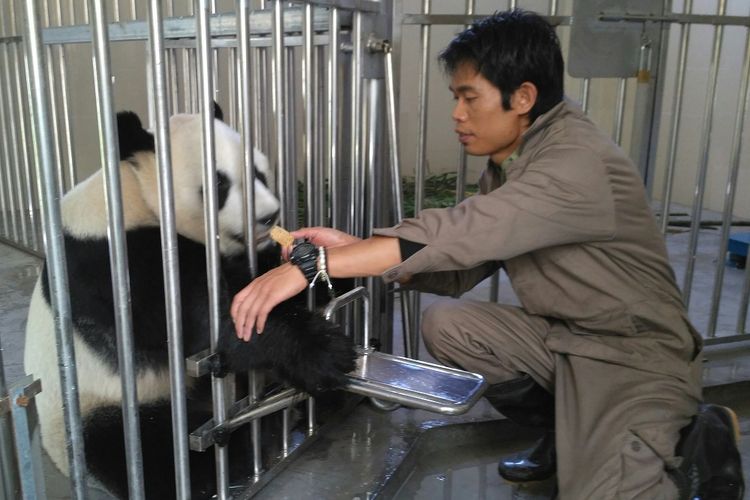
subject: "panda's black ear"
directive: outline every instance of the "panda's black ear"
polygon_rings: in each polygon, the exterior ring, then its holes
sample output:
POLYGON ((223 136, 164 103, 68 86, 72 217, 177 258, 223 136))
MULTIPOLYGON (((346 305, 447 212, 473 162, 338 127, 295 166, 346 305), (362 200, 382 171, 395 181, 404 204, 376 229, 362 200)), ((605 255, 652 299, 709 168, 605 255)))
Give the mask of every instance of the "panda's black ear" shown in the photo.
POLYGON ((213 101, 214 118, 224 122, 224 116, 223 111, 219 104, 215 101, 213 101))
POLYGON ((117 113, 117 119, 120 160, 125 160, 133 156, 136 152, 143 151, 155 151, 154 136, 144 129, 138 116, 133 111, 122 111, 117 113))

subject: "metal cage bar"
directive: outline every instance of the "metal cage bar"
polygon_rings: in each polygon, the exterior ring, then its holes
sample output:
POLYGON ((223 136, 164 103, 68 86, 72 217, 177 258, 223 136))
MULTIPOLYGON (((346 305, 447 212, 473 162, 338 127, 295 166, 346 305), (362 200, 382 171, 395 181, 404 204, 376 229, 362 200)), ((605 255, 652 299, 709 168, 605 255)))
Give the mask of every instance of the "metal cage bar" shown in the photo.
POLYGON ((64 416, 67 433, 67 451, 70 467, 71 489, 73 496, 78 499, 86 499, 86 468, 84 456, 82 427, 78 397, 78 388, 72 333, 72 317, 68 289, 68 280, 60 205, 51 147, 51 128, 49 119, 46 84, 40 26, 36 1, 24 2, 29 79, 31 92, 29 96, 32 113, 34 140, 40 173, 40 185, 43 195, 41 201, 44 214, 44 226, 48 273, 52 308, 54 312, 64 416))
POLYGON ((172 435, 175 473, 175 489, 178 498, 190 498, 190 483, 189 452, 186 396, 185 391, 184 353, 182 337, 182 306, 180 298, 179 254, 178 249, 172 175, 167 80, 168 61, 164 45, 161 2, 150 2, 148 12, 148 18, 150 31, 151 79, 150 84, 154 98, 155 145, 157 157, 161 237, 169 358, 170 385, 173 431, 172 435))
MULTIPOLYGON (((714 110, 718 96, 716 92, 718 77, 718 71, 724 32, 723 25, 719 25, 714 30, 713 48, 712 52, 708 87, 706 95, 703 130, 701 140, 701 158, 695 183, 695 192, 691 212, 691 228, 687 262, 682 286, 683 300, 688 308, 690 303, 700 227, 709 162, 712 129, 714 120, 714 110)), ((726 12, 726 0, 719 0, 718 9, 718 14, 723 16, 726 12)))
MULTIPOLYGON (((195 0, 194 7, 196 11, 199 79, 202 132, 202 141, 205 231, 208 291, 209 303, 209 331, 211 350, 215 349, 219 339, 220 316, 219 273, 220 264, 218 235, 218 196, 216 184, 216 157, 214 132, 212 58, 209 19, 209 6, 206 0, 195 0)), ((217 487, 218 497, 223 500, 229 498, 229 471, 228 448, 215 446, 217 487)), ((221 424, 227 418, 225 381, 212 374, 213 413, 215 420, 221 424)))
POLYGON ((94 70, 98 120, 100 133, 100 158, 105 180, 109 245, 119 368, 123 397, 123 414, 129 495, 133 499, 145 498, 143 483, 143 464, 141 450, 139 411, 136 384, 132 317, 130 305, 130 286, 121 189, 119 148, 114 110, 109 44, 106 28, 106 10, 102 1, 89 0, 93 27, 94 70))

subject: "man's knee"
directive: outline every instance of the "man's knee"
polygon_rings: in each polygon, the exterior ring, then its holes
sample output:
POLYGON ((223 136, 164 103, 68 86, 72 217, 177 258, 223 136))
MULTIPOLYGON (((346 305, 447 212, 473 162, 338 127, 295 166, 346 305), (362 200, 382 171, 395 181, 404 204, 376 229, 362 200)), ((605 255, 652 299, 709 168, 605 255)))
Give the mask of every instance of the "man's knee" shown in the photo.
POLYGON ((458 309, 457 301, 451 300, 442 300, 431 305, 424 310, 421 325, 421 331, 424 343, 430 353, 437 357, 444 353, 441 346, 449 345, 453 342, 445 342, 456 334, 459 322, 456 321, 458 309))

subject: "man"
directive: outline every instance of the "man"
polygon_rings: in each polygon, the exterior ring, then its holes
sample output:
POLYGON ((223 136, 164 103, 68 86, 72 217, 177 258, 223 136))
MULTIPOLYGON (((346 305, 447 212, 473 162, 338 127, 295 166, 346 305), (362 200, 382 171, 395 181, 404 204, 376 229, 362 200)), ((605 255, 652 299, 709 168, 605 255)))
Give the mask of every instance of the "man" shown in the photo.
POLYGON ((561 499, 658 498, 742 499, 744 485, 736 442, 736 417, 730 409, 700 404, 701 339, 688 320, 661 237, 648 206, 642 182, 630 160, 574 105, 563 98, 563 61, 555 31, 536 14, 515 10, 493 15, 459 34, 440 55, 456 102, 453 115, 459 139, 469 154, 489 156, 490 161, 480 181, 480 193, 451 208, 426 210, 392 228, 375 230, 376 235, 364 241, 331 229, 311 228, 293 233, 325 248, 326 262, 309 269, 289 262, 257 279, 236 296, 231 309, 238 335, 248 340, 254 328, 261 334, 270 308, 304 289, 321 268, 333 277, 377 276, 425 291, 457 296, 503 266, 523 307, 455 299, 434 304, 424 312, 423 333, 426 346, 440 362, 483 374, 490 385, 485 397, 501 412, 518 423, 542 427, 544 436, 534 449, 499 462, 500 475, 514 481, 540 480, 556 473, 561 499))

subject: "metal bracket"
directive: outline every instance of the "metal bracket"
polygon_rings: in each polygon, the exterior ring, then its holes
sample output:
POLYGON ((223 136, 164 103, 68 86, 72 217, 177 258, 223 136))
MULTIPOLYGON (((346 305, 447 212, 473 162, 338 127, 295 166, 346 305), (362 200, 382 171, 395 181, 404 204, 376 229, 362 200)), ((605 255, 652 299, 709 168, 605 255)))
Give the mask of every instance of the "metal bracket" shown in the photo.
POLYGON ((218 357, 215 353, 211 353, 209 349, 206 349, 186 358, 186 364, 185 366, 187 375, 194 378, 198 378, 213 372, 212 368, 218 357))
POLYGON ((42 385, 40 379, 33 379, 32 375, 27 375, 9 388, 7 397, 13 422, 13 428, 21 487, 24 499, 41 499, 46 498, 45 486, 41 456, 41 440, 33 398, 42 391, 42 385))
POLYGON ((645 16, 656 16, 664 14, 664 1, 642 0, 575 0, 573 7, 573 13, 571 26, 570 49, 568 56, 568 72, 571 76, 581 78, 616 77, 625 78, 636 77, 640 69, 644 30, 643 25, 630 22, 614 22, 610 20, 618 14, 635 14, 645 16), (602 17, 603 11, 608 13, 607 20, 602 17))

